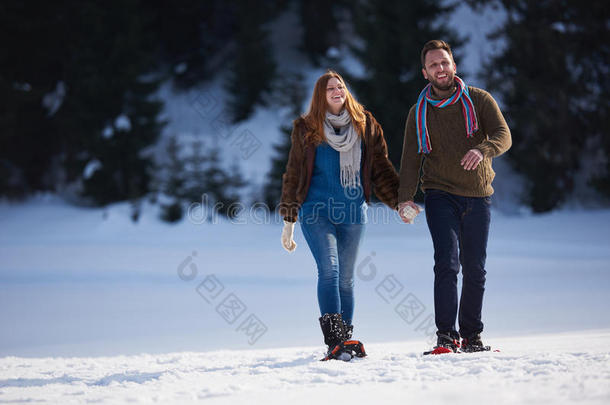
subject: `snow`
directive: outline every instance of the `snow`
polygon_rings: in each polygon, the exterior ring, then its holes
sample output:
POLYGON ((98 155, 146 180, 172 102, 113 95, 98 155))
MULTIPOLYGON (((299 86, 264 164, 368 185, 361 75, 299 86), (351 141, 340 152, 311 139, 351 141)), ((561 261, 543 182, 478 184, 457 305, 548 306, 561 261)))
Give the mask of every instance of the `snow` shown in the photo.
POLYGON ((188 64, 185 62, 184 62, 177 64, 174 68, 174 72, 177 74, 183 74, 188 68, 188 64))
POLYGON ((104 403, 148 402, 191 403, 285 402, 304 403, 329 397, 342 385, 341 397, 356 402, 396 402, 402 397, 434 404, 454 398, 505 403, 607 403, 610 395, 610 314, 607 297, 610 289, 610 210, 572 210, 543 215, 506 215, 494 210, 488 254, 488 279, 484 311, 484 341, 502 352, 425 357, 420 354, 433 345, 432 300, 432 248, 424 218, 418 216, 412 226, 400 223, 394 213, 382 207, 369 206, 369 220, 356 268, 355 337, 364 342, 370 357, 350 363, 317 362, 324 352, 315 295, 315 265, 298 226, 294 232, 299 248, 289 255, 280 246, 281 219, 261 209, 244 212, 237 220, 200 223, 186 219, 174 226, 158 221, 158 208, 144 201, 139 222, 131 222, 128 202, 99 209, 71 207, 56 197, 43 194, 20 204, 0 203, 0 325, 0 386, 0 401, 66 403, 97 401, 104 403))
POLYGON ((131 130, 131 122, 128 116, 124 114, 120 114, 115 120, 114 125, 116 129, 128 132, 131 130))
POLYGON ((91 178, 96 171, 102 168, 102 164, 98 159, 94 159, 90 161, 89 161, 83 170, 83 179, 87 179, 91 178))
POLYGON ((480 6, 474 11, 464 2, 459 2, 451 17, 448 21, 448 25, 460 35, 466 38, 467 42, 459 51, 456 57, 458 73, 465 75, 466 84, 485 88, 482 74, 485 68, 490 68, 485 66, 491 56, 502 51, 506 42, 502 39, 490 39, 489 35, 501 28, 506 19, 506 12, 495 4, 480 6))
POLYGON ((332 58, 337 58, 341 56, 341 52, 335 47, 330 47, 327 51, 327 57, 332 58))
POLYGON ((553 403, 606 404, 610 399, 609 330, 583 333, 560 334, 498 339, 492 342, 503 349, 499 352, 422 356, 420 342, 398 342, 367 345, 369 357, 347 363, 337 361, 319 362, 320 352, 318 347, 283 348, 242 351, 187 352, 158 355, 145 354, 128 356, 65 358, 28 358, 8 357, 0 359, 0 399, 5 402, 74 403, 92 402, 113 404, 128 403, 234 404, 238 403, 295 404, 326 403, 340 395, 342 403, 362 404, 379 403, 397 403, 406 399, 414 403, 443 404, 450 402, 516 404, 553 403))
MULTIPOLYGON (((175 91, 170 83, 164 83, 159 92, 159 97, 165 100, 163 118, 169 121, 163 132, 162 136, 165 140, 171 136, 176 136, 180 143, 202 141, 205 147, 218 146, 221 152, 220 160, 226 164, 235 161, 243 172, 247 174, 247 180, 260 184, 269 169, 272 145, 279 140, 280 132, 279 128, 281 120, 276 109, 257 109, 252 118, 238 124, 231 124, 229 114, 224 105, 225 93, 219 80, 213 83, 202 85, 187 91, 175 91)), ((165 159, 166 151, 160 148, 157 151, 157 160, 161 162, 165 159)), ((159 147, 163 146, 166 142, 160 142, 159 147)))
MULTIPOLYGON (((63 103, 66 93, 67 89, 66 84, 62 81, 58 81, 56 87, 53 91, 48 93, 43 96, 42 100, 42 104, 48 111, 48 117, 53 116, 59 109, 63 103)), ((28 91, 32 87, 27 86, 28 91)))
POLYGON ((114 130, 112 126, 111 125, 107 125, 102 132, 102 135, 104 139, 108 139, 112 138, 114 134, 114 130))
POLYGON ((31 91, 32 87, 28 82, 22 83, 16 82, 13 84, 13 88, 17 90, 27 92, 31 91))

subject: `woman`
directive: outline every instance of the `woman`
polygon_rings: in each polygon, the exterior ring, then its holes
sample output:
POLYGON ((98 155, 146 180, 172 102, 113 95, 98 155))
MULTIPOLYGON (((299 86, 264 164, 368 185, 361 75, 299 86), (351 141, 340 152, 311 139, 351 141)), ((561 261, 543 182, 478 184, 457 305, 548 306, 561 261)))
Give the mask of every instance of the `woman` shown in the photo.
POLYGON ((326 359, 350 360, 353 356, 352 351, 361 356, 365 355, 361 343, 351 340, 354 303, 354 266, 366 219, 366 209, 373 187, 378 198, 395 210, 397 202, 398 175, 387 156, 387 148, 381 128, 372 115, 350 94, 341 76, 337 73, 329 70, 316 81, 308 113, 294 121, 291 148, 283 180, 280 214, 285 220, 281 239, 283 247, 290 252, 297 248, 293 238, 295 222, 300 219, 301 229, 317 264, 318 272, 317 293, 321 316, 319 320, 328 350, 326 359))

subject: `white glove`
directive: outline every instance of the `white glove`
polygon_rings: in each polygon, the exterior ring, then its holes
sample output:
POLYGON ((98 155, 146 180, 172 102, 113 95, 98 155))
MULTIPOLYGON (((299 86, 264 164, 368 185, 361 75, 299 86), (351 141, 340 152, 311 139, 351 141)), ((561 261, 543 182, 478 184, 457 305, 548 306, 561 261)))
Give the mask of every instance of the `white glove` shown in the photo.
POLYGON ((412 224, 415 218, 423 209, 412 201, 408 201, 399 204, 398 209, 399 214, 404 223, 412 224))
POLYGON ((295 222, 289 222, 284 220, 284 226, 282 231, 281 240, 282 245, 285 250, 289 252, 293 252, 296 249, 297 245, 293 238, 295 222))

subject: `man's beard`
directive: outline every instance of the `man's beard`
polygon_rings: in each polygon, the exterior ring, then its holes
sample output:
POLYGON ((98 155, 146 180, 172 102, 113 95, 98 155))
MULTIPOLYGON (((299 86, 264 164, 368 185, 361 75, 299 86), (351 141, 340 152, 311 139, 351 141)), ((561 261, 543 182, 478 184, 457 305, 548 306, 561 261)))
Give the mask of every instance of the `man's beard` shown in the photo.
POLYGON ((441 91, 446 91, 450 90, 455 87, 455 78, 454 74, 448 74, 448 79, 449 79, 446 83, 441 85, 435 78, 431 82, 433 87, 441 91))

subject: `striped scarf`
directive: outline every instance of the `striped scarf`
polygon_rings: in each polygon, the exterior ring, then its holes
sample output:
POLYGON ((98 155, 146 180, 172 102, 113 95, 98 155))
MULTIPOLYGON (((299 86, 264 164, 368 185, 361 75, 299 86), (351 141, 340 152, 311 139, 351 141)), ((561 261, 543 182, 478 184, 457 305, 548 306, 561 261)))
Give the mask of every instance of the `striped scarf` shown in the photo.
POLYGON ((473 103, 469 95, 468 88, 460 78, 455 75, 454 79, 457 86, 456 92, 448 98, 440 100, 431 99, 432 93, 431 82, 426 86, 419 95, 416 108, 416 121, 418 144, 418 153, 429 153, 432 149, 427 127, 426 118, 427 104, 429 103, 435 107, 442 108, 454 104, 459 100, 461 103, 466 126, 467 137, 471 137, 479 129, 476 115, 473 103))

